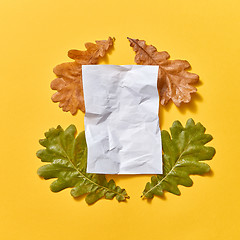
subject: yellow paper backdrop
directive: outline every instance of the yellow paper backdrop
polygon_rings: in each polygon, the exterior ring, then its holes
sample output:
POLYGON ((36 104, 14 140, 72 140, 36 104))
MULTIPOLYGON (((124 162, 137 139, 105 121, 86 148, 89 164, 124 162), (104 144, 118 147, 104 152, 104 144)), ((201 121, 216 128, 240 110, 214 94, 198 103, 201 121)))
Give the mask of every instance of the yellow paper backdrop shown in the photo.
POLYGON ((176 0, 160 1, 125 0, 117 1, 37 0, 0 0, 0 62, 1 73, 0 106, 1 115, 0 122, 0 144, 1 148, 0 171, 0 238, 5 240, 96 239, 125 239, 181 239, 185 240, 200 239, 240 239, 240 207, 239 110, 240 70, 239 66, 240 40, 240 2, 236 0, 208 0, 196 1, 190 0, 180 1, 176 0), (134 53, 130 47, 126 37, 145 39, 147 43, 155 45, 160 50, 167 50, 173 59, 186 59, 192 64, 192 71, 200 75, 201 81, 198 87, 198 94, 194 96, 191 103, 178 108, 171 104, 161 110, 161 129, 168 129, 174 120, 185 122, 190 117, 201 122, 214 137, 210 145, 216 148, 217 153, 210 165, 213 171, 212 175, 203 177, 193 176, 194 184, 191 188, 179 187, 182 193, 180 197, 167 193, 164 200, 156 197, 151 201, 141 200, 140 196, 145 184, 151 178, 147 176, 113 176, 119 185, 126 188, 131 198, 127 203, 119 203, 115 200, 102 200, 89 207, 83 199, 76 201, 69 195, 69 189, 55 194, 48 189, 52 180, 44 181, 37 176, 36 171, 42 164, 35 154, 40 147, 38 141, 48 129, 59 124, 65 128, 73 122, 81 132, 84 128, 82 112, 74 117, 70 114, 62 112, 58 105, 51 102, 50 98, 53 93, 49 86, 54 76, 51 69, 57 64, 68 61, 67 52, 70 48, 84 49, 84 42, 104 39, 113 35, 116 39, 114 50, 104 64, 134 64, 134 53))

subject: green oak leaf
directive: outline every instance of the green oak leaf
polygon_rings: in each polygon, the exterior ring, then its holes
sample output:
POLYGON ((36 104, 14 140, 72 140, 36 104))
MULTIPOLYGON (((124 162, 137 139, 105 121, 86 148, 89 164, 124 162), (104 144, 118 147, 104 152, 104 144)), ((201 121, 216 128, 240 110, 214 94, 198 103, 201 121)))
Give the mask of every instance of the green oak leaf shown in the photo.
POLYGON ((58 178, 50 185, 50 189, 54 192, 58 192, 66 188, 71 188, 71 195, 76 198, 82 195, 86 194, 86 199, 87 204, 92 204, 101 198, 112 199, 115 197, 119 201, 123 201, 129 198, 125 190, 115 184, 114 180, 107 181, 104 174, 94 174, 86 173, 87 157, 87 148, 84 131, 82 132, 75 138, 76 134, 76 128, 74 125, 70 125, 65 131, 59 126, 55 129, 53 128, 44 134, 46 138, 39 141, 41 145, 46 148, 38 151, 37 155, 41 160, 43 162, 48 162, 51 164, 44 165, 38 169, 38 175, 45 179, 58 178))
POLYGON ((162 131, 163 159, 163 174, 155 176, 152 176, 151 181, 146 184, 142 197, 151 199, 155 196, 163 196, 164 190, 177 195, 181 195, 178 185, 182 185, 188 187, 192 186, 193 182, 189 176, 191 174, 196 174, 201 175, 210 171, 209 165, 200 161, 207 160, 211 160, 215 153, 215 149, 212 147, 203 146, 207 143, 212 140, 212 136, 208 134, 205 134, 205 127, 200 123, 195 124, 193 120, 189 119, 186 124, 185 129, 179 121, 175 121, 170 129, 171 135, 165 130, 162 131))

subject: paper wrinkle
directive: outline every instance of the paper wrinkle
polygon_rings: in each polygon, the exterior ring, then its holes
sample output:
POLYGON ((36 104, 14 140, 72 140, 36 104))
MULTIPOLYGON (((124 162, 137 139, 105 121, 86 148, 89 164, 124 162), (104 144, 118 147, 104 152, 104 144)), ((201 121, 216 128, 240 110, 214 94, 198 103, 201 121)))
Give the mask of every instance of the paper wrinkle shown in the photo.
POLYGON ((87 164, 87 173, 114 174, 162 174, 162 154, 161 137, 159 125, 158 111, 159 107, 159 97, 157 87, 158 66, 138 65, 82 65, 83 86, 86 112, 85 115, 85 132, 88 149, 87 164))

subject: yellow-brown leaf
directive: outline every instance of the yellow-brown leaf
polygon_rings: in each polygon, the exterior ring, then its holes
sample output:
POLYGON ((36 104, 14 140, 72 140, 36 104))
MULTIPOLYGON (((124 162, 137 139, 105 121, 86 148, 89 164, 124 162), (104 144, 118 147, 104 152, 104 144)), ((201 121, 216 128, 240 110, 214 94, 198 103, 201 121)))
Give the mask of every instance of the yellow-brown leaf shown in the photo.
POLYGON ((183 60, 168 60, 170 56, 166 51, 158 52, 156 48, 151 45, 147 45, 144 40, 134 39, 128 38, 130 45, 136 53, 135 60, 136 63, 142 65, 159 65, 158 84, 158 88, 160 97, 160 101, 162 105, 166 105, 170 99, 174 102, 176 106, 180 106, 181 102, 187 103, 191 101, 191 94, 198 90, 191 84, 195 84, 199 80, 199 76, 196 74, 188 72, 191 66, 187 61, 183 60))
POLYGON ((85 108, 83 92, 82 79, 82 65, 97 64, 100 57, 104 57, 106 53, 113 44, 113 40, 110 36, 107 40, 96 41, 96 44, 92 43, 86 43, 85 46, 87 50, 86 51, 72 50, 68 51, 68 56, 75 61, 71 62, 64 63, 56 66, 53 71, 56 74, 57 78, 52 81, 51 86, 52 89, 57 91, 52 97, 52 102, 59 102, 59 106, 65 111, 70 111, 72 115, 76 114, 79 108, 83 112, 85 112, 85 108))

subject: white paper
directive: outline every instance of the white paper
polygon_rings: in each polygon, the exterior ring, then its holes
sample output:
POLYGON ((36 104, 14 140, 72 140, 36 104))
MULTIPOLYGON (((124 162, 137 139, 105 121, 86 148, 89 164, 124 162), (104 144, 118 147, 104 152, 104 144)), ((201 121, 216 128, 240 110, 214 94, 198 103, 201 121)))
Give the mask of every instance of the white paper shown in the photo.
POLYGON ((87 173, 114 174, 162 174, 162 152, 161 139, 158 114, 159 104, 159 97, 157 89, 157 84, 158 66, 138 65, 82 65, 83 86, 85 103, 85 133, 88 150, 87 163, 87 173))

